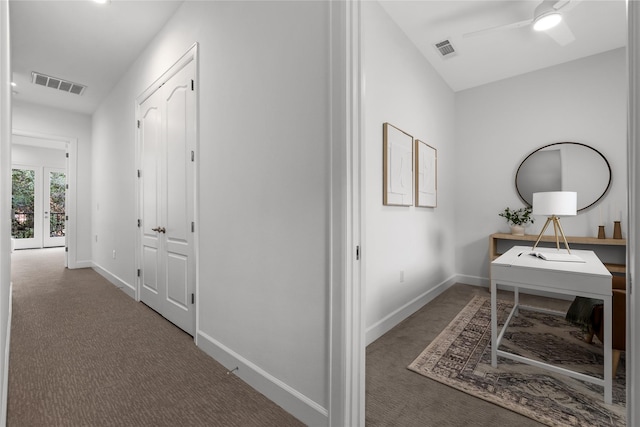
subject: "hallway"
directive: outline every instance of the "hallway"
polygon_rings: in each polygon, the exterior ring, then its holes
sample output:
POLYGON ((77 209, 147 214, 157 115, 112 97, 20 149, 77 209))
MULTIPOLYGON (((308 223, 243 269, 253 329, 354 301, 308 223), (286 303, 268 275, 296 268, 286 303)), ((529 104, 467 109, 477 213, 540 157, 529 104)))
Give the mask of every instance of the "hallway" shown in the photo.
POLYGON ((196 347, 191 337, 142 304, 136 302, 90 269, 69 270, 63 267, 63 248, 17 251, 12 254, 13 305, 12 312, 7 426, 101 426, 105 425, 148 426, 188 425, 193 426, 286 426, 301 425, 297 420, 232 374, 196 347))

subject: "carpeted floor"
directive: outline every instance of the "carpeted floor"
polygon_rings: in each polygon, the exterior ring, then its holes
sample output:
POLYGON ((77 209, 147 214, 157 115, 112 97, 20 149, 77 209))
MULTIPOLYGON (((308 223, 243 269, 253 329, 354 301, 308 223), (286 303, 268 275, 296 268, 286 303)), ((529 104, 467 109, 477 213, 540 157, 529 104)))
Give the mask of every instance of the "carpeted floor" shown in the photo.
POLYGON ((268 399, 247 385, 196 347, 191 337, 142 304, 135 301, 90 269, 68 270, 63 267, 64 252, 60 249, 15 251, 12 255, 13 305, 10 357, 7 426, 296 426, 302 424, 268 399))
MULTIPOLYGON (((366 366, 366 426, 385 426, 456 427, 463 426, 486 427, 504 426, 539 427, 543 424, 511 411, 410 371, 407 367, 447 326, 475 295, 490 296, 487 288, 456 284, 367 347, 366 366)), ((566 310, 571 301, 551 300, 521 294, 521 303, 539 305, 545 304, 549 309, 566 310)), ((503 292, 505 300, 510 298, 503 292)))

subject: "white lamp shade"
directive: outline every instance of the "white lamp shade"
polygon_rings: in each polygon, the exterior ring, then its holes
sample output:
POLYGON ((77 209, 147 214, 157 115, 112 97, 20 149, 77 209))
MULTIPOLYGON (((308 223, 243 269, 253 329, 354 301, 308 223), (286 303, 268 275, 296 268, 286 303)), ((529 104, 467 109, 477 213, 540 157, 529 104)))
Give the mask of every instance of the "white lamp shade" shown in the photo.
POLYGON ((561 191, 556 191, 554 192, 543 192, 533 193, 533 207, 532 211, 533 215, 558 216, 575 216, 577 212, 577 192, 561 191))

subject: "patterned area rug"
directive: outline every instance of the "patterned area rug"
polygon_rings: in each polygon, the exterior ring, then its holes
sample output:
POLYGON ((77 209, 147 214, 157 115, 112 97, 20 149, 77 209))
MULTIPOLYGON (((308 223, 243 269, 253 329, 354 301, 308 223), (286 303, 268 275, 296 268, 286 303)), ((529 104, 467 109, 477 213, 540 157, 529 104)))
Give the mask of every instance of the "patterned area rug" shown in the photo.
MULTIPOLYGON (((413 371, 474 396, 494 403, 550 426, 626 426, 625 389, 625 366, 622 358, 613 386, 613 405, 605 405, 603 401, 603 387, 573 379, 569 377, 500 357, 497 369, 491 368, 491 311, 489 298, 476 296, 408 368, 413 371)), ((601 344, 588 344, 583 341, 581 330, 565 321, 563 317, 520 309, 520 315, 512 319, 501 343, 500 349, 594 376, 603 377, 603 353, 601 344)), ((499 324, 504 324, 513 304, 509 302, 498 300, 499 324)))

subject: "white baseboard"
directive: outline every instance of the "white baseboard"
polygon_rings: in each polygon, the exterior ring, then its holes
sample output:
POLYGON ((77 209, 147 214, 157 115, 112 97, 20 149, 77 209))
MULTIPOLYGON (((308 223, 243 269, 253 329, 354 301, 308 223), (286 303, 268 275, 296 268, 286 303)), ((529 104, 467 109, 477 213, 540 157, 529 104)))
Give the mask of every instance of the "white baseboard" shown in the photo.
POLYGON ((489 288, 490 286, 490 281, 488 278, 484 278, 475 276, 463 275, 458 274, 455 279, 456 283, 469 284, 467 285, 479 286, 489 288))
POLYGON ((328 426, 328 410, 262 369, 258 366, 236 353, 202 331, 197 331, 197 345, 211 357, 220 363, 230 371, 237 368, 233 373, 248 384, 304 423, 310 426, 328 426))
POLYGON ((79 261, 69 262, 68 268, 71 269, 92 268, 94 266, 93 265, 92 261, 88 260, 81 260, 83 261, 79 261))
POLYGON ((94 262, 93 261, 91 267, 99 274, 120 289, 132 298, 135 299, 135 287, 131 285, 126 282, 94 262))
POLYGON ((11 323, 12 325, 12 282, 10 282, 9 294, 8 309, 7 317, 8 315, 5 343, 5 350, 2 381, 2 396, 0 420, 0 426, 6 426, 7 414, 8 392, 9 361, 10 351, 11 323))
POLYGON ((365 345, 367 346, 383 335, 404 320, 435 298, 451 286, 456 283, 456 275, 444 281, 415 298, 388 315, 384 318, 377 322, 366 330, 365 345))

